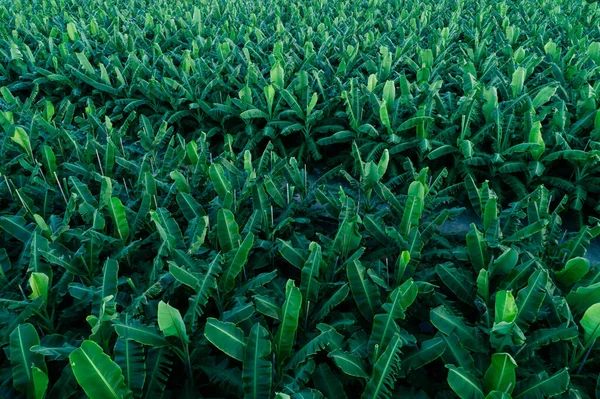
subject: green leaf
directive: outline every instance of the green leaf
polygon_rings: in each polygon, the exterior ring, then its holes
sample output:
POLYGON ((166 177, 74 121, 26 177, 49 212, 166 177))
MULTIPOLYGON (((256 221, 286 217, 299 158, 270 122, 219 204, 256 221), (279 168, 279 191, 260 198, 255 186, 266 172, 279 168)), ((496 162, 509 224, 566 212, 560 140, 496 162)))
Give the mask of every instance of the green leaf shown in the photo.
POLYGON ((586 275, 590 268, 590 263, 587 259, 580 257, 576 257, 569 260, 565 265, 564 269, 556 272, 556 276, 559 281, 563 284, 568 285, 572 285, 578 282, 586 275))
POLYGON ((512 79, 510 86, 514 99, 522 93, 526 72, 527 74, 527 69, 520 66, 513 72, 512 79))
POLYGON ((4 216, 0 218, 0 227, 13 237, 24 243, 26 243, 30 240, 32 233, 26 226, 26 221, 23 217, 17 216, 4 216))
POLYGON ((456 334, 445 335, 443 334, 439 334, 446 344, 446 350, 442 353, 442 358, 445 364, 451 364, 468 371, 473 374, 481 374, 474 364, 474 361, 469 350, 464 348, 456 334))
POLYGON ((104 265, 103 270, 102 287, 100 295, 102 299, 112 296, 113 298, 117 296, 118 276, 119 266, 118 262, 112 259, 107 259, 104 265))
POLYGON ((556 93, 558 87, 556 86, 546 86, 541 89, 532 101, 532 105, 534 109, 536 109, 550 100, 552 96, 556 93))
POLYGON ((42 148, 42 155, 44 166, 48 175, 48 179, 54 182, 54 175, 58 170, 56 162, 56 158, 54 153, 51 147, 44 145, 42 148))
POLYGON ((188 183, 182 173, 178 171, 172 171, 169 176, 174 180, 177 189, 180 193, 184 193, 188 194, 191 193, 191 189, 188 183))
POLYGON ((528 281, 528 285, 519 291, 517 295, 516 302, 518 308, 518 312, 516 322, 522 329, 526 329, 532 323, 537 319, 537 315, 546 295, 545 289, 548 279, 548 271, 541 269, 534 272, 530 277, 528 281))
POLYGON ((209 170, 209 174, 210 178, 219 197, 223 200, 226 198, 227 194, 231 192, 232 188, 231 184, 225 176, 222 166, 215 163, 210 166, 209 170))
POLYGON ((394 386, 400 367, 400 352, 401 342, 400 338, 397 334, 389 344, 387 348, 379 357, 373 367, 372 375, 367 384, 361 398, 366 399, 387 398, 391 398, 394 386))
POLYGON ((488 259, 487 250, 487 245, 482 233, 481 234, 473 222, 470 226, 471 230, 466 236, 466 240, 469 257, 476 272, 478 272, 482 269, 487 268, 488 259))
POLYGON ((242 361, 244 360, 244 353, 246 346, 243 330, 237 327, 234 323, 228 322, 222 322, 209 316, 206 323, 204 333, 205 336, 209 342, 229 356, 237 360, 242 361))
POLYGON ((240 243, 239 227, 232 212, 226 209, 220 209, 217 214, 217 235, 220 247, 223 252, 226 253, 238 247, 240 243))
POLYGON ((43 399, 47 390, 49 381, 48 377, 45 372, 36 366, 32 366, 31 370, 32 372, 32 377, 33 393, 31 396, 36 399, 43 399))
POLYGON ((43 303, 46 304, 48 303, 49 279, 49 277, 44 273, 33 272, 29 279, 29 284, 32 290, 32 294, 29 296, 32 300, 40 296, 43 298, 43 303))
POLYGON ((365 270, 359 260, 354 260, 346 266, 347 276, 352 294, 360 312, 369 322, 373 320, 374 315, 378 310, 380 306, 380 296, 379 291, 373 282, 367 279, 365 275, 365 270))
POLYGON ((307 260, 305 255, 298 249, 293 247, 291 243, 278 238, 277 240, 279 244, 278 249, 281 255, 291 264, 299 269, 302 269, 307 260))
POLYGON ((319 332, 319 334, 309 341, 300 349, 295 351, 292 357, 285 367, 287 369, 293 369, 310 358, 318 352, 325 349, 330 352, 339 349, 344 338, 344 336, 339 333, 332 327, 324 323, 320 323, 316 325, 319 332))
POLYGON ((527 337, 526 344, 523 349, 523 353, 530 354, 537 349, 545 345, 546 345, 563 340, 566 341, 572 341, 578 338, 578 329, 576 324, 567 325, 569 323, 565 323, 557 327, 538 329, 529 336, 527 337))
POLYGON ((499 391, 492 391, 484 398, 487 399, 510 399, 512 398, 509 394, 499 391))
POLYGON ((335 307, 343 302, 347 297, 349 293, 349 287, 347 283, 345 283, 333 293, 329 297, 312 316, 313 320, 320 321, 324 319, 331 311, 335 307))
POLYGON ((547 372, 543 371, 524 381, 517 383, 514 399, 535 399, 553 397, 561 394, 568 389, 570 381, 570 376, 567 368, 566 367, 549 377, 547 372))
POLYGON ((452 365, 445 365, 448 370, 447 382, 460 399, 484 399, 484 394, 480 383, 472 374, 461 367, 456 367, 452 365))
POLYGON ((510 323, 514 322, 516 318, 518 313, 518 309, 513 296, 510 291, 501 290, 496 293, 495 314, 495 323, 505 322, 510 323))
POLYGON ((281 322, 282 318, 281 308, 277 305, 273 299, 267 296, 257 295, 253 297, 256 309, 259 313, 272 318, 281 322))
POLYGON ((516 265, 518 261, 519 257, 519 253, 513 248, 508 248, 496 259, 492 263, 489 270, 490 274, 490 277, 497 275, 505 275, 509 273, 516 265))
POLYGON ((400 329, 396 322, 396 320, 405 318, 405 311, 415 300, 419 289, 412 279, 409 279, 400 286, 395 289, 389 296, 388 301, 382 306, 386 313, 376 315, 374 318, 372 332, 368 344, 369 348, 377 348, 380 354, 386 349, 388 344, 392 339, 394 335, 400 333, 400 329))
POLYGON ((354 377, 363 378, 367 378, 369 377, 365 370, 365 368, 362 359, 358 356, 341 350, 341 349, 337 349, 329 353, 328 357, 332 358, 334 362, 339 369, 346 374, 354 377))
POLYGON ((161 300, 158 305, 158 322, 160 330, 168 337, 171 336, 175 336, 179 338, 183 344, 188 344, 188 338, 185 325, 178 309, 171 306, 161 300))
POLYGON ((129 227, 126 216, 125 209, 119 198, 114 197, 109 200, 108 206, 109 212, 114 225, 114 228, 117 233, 117 236, 122 240, 126 240, 129 236, 129 227))
POLYGON ((569 305, 574 313, 582 314, 591 306, 596 303, 600 303, 600 282, 586 286, 582 286, 578 287, 576 291, 570 291, 566 298, 569 305))
POLYGON ((302 302, 302 295, 299 289, 294 285, 294 281, 290 279, 286 282, 285 300, 282 306, 282 321, 274 338, 276 358, 280 365, 291 355, 293 346, 295 341, 295 336, 298 325, 299 314, 302 302))
POLYGON ((11 138, 14 142, 18 144, 29 156, 33 161, 33 155, 29 136, 25 130, 21 127, 15 127, 14 134, 11 138))
POLYGON ((259 399, 271 397, 272 379, 272 363, 270 359, 271 349, 271 343, 268 339, 269 333, 260 323, 256 323, 251 330, 247 342, 243 362, 242 378, 244 389, 245 399, 259 399))
POLYGON ((582 343, 586 348, 594 342, 600 335, 600 303, 596 303, 588 308, 584 314, 582 318, 580 323, 584 331, 584 339, 582 343))
POLYGON ((17 326, 10 335, 10 361, 12 366, 13 386, 19 391, 24 393, 28 392, 29 386, 33 383, 32 365, 44 370, 46 369, 43 356, 41 354, 32 352, 31 348, 40 344, 39 336, 33 325, 26 323, 17 326))
POLYGON ((385 84, 383 90, 383 100, 385 101, 387 108, 388 113, 392 113, 394 105, 395 99, 395 89, 394 82, 390 80, 388 80, 385 84))
POLYGON ((145 371, 145 363, 144 348, 139 344, 130 339, 125 335, 118 338, 115 344, 114 351, 114 360, 121 369, 124 376, 127 387, 133 392, 134 396, 140 396, 142 392, 146 376, 145 371))
POLYGON ((229 267, 225 271, 221 277, 220 282, 221 282, 220 287, 221 292, 227 294, 234 288, 236 278, 242 270, 248 259, 249 253, 254 243, 254 235, 250 231, 246 236, 244 240, 238 248, 229 267))
POLYGON ((405 238, 413 226, 418 226, 424 207, 424 200, 425 188, 420 181, 413 181, 409 187, 408 192, 408 197, 400 225, 400 232, 405 238))
POLYGON ((305 311, 307 308, 307 304, 310 300, 314 305, 318 299, 320 286, 319 277, 319 270, 321 266, 322 257, 320 245, 315 242, 311 242, 309 246, 310 254, 301 271, 301 279, 300 290, 302 294, 304 307, 305 311))
POLYGON ((128 318, 123 321, 117 320, 113 321, 115 330, 119 336, 139 343, 145 345, 153 347, 158 347, 167 346, 168 342, 155 328, 147 326, 132 318, 128 318))
POLYGON ((430 319, 432 324, 441 332, 446 335, 456 334, 463 346, 473 351, 482 352, 482 347, 479 331, 473 327, 467 326, 461 318, 453 315, 442 305, 430 311, 430 319))
POLYGON ((422 342, 421 348, 402 357, 402 371, 407 374, 409 371, 418 369, 442 356, 446 349, 446 343, 442 337, 437 337, 422 342))
POLYGON ((166 348, 151 348, 148 352, 146 363, 146 374, 143 398, 148 399, 162 397, 164 391, 172 368, 172 362, 169 357, 170 351, 166 348))
POLYGON ((517 364, 513 358, 507 353, 497 353, 492 355, 491 359, 491 363, 484 376, 484 387, 487 393, 488 392, 496 390, 498 391, 512 393, 515 387, 516 380, 515 369, 517 368, 517 364))
POLYGON ((130 398, 132 394, 125 384, 122 372, 118 365, 111 360, 109 356, 105 354, 100 346, 93 341, 87 340, 81 344, 80 348, 73 351, 69 357, 70 363, 77 381, 86 394, 91 399, 104 399, 113 398, 117 399, 126 398, 130 398))
POLYGON ((436 265, 435 270, 441 281, 455 294, 457 298, 469 304, 472 304, 474 299, 474 289, 472 280, 461 271, 463 270, 453 267, 450 262, 436 265))

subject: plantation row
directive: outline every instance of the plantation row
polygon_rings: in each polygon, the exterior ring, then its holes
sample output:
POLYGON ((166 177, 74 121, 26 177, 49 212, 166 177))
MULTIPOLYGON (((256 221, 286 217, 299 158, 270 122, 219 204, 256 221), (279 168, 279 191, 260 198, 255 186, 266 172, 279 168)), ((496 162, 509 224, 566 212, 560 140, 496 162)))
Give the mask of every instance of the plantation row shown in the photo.
POLYGON ((481 399, 596 398, 600 389, 600 272, 586 257, 586 249, 600 233, 598 217, 600 125, 596 102, 600 56, 600 8, 584 1, 321 1, 271 1, 17 0, 0 6, 0 126, 0 348, 0 397, 13 398, 336 398, 444 398, 481 399))
POLYGON ((2 6, 3 38, 0 50, 7 63, 0 64, 0 85, 4 86, 2 125, 10 133, 14 123, 27 127, 33 142, 60 142, 63 150, 75 151, 73 142, 148 150, 147 130, 164 122, 172 129, 163 138, 168 141, 174 131, 192 139, 206 131, 215 154, 223 151, 223 136, 231 133, 233 149, 258 151, 271 141, 281 156, 293 156, 304 165, 348 166, 352 142, 356 142, 366 161, 377 160, 385 148, 392 155, 391 170, 395 174, 408 156, 417 167, 449 168, 451 182, 459 182, 466 173, 481 181, 488 179, 501 198, 519 199, 542 183, 558 196, 570 193, 570 208, 596 207, 600 184, 598 166, 597 69, 600 64, 600 11, 596 2, 551 0, 532 3, 462 1, 310 1, 297 7, 274 1, 218 2, 115 0, 83 3, 67 0, 20 1, 2 6), (12 95, 22 99, 24 105, 12 104, 12 95), (140 138, 147 146, 134 145, 140 138))

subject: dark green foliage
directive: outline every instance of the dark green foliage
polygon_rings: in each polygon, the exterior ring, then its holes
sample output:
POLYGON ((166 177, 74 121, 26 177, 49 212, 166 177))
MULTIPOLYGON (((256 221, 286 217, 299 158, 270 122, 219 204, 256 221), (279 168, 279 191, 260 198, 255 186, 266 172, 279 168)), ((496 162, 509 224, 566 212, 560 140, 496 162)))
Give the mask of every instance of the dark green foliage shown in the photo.
POLYGON ((600 10, 597 3, 582 1, 337 1, 251 1, 19 0, 0 3, 0 270, 0 398, 196 398, 200 397, 253 398, 392 398, 592 398, 599 396, 600 274, 586 250, 600 233, 600 219, 588 216, 600 209, 600 117, 597 108, 600 56, 600 10))

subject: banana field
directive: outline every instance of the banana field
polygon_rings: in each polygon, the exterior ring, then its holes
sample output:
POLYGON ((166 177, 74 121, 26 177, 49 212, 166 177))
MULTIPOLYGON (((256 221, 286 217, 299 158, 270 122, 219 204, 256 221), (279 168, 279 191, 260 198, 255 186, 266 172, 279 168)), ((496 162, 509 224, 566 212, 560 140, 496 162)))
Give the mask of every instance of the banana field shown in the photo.
POLYGON ((241 0, 0 0, 0 399, 214 398, 279 399, 359 398, 480 399, 600 399, 600 259, 591 255, 600 237, 600 6, 596 1, 568 0, 241 0))

